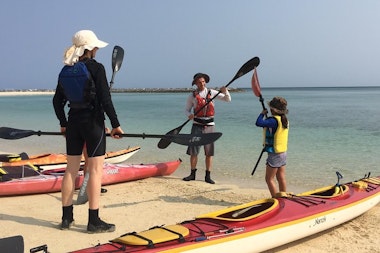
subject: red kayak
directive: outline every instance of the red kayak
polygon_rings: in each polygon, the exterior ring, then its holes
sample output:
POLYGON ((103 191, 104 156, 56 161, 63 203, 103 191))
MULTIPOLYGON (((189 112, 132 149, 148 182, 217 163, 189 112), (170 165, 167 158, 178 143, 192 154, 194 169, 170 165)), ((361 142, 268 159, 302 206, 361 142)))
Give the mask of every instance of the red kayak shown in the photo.
POLYGON ((198 216, 193 220, 185 221, 179 224, 163 226, 157 226, 138 233, 134 232, 127 233, 106 243, 76 251, 78 253, 111 252, 115 253, 130 252, 200 252, 205 253, 216 252, 221 253, 240 252, 261 252, 317 233, 326 230, 355 218, 380 203, 380 177, 366 177, 359 180, 344 184, 338 184, 295 195, 290 193, 283 193, 274 198, 259 200, 198 216))
MULTIPOLYGON (((0 170, 0 196, 8 196, 47 193, 56 192, 60 191, 65 168, 49 170, 40 172, 34 167, 30 165, 22 165, 20 166, 3 166, 0 170)), ((144 164, 134 164, 130 165, 124 164, 105 164, 102 180, 102 185, 107 185, 142 179, 150 177, 171 175, 179 166, 182 160, 178 160, 160 163, 144 164)), ((76 179, 76 189, 80 188, 84 179, 83 171, 80 171, 76 179)))

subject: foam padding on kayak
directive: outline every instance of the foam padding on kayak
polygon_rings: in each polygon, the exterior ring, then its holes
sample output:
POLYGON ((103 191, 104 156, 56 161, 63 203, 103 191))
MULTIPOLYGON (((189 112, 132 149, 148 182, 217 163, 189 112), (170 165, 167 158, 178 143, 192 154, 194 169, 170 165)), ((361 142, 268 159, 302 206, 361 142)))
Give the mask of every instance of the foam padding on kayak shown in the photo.
POLYGON ((189 234, 189 229, 181 225, 167 225, 169 226, 157 227, 148 230, 137 233, 130 233, 113 240, 111 241, 127 245, 147 245, 160 243, 174 240, 183 238, 189 234))

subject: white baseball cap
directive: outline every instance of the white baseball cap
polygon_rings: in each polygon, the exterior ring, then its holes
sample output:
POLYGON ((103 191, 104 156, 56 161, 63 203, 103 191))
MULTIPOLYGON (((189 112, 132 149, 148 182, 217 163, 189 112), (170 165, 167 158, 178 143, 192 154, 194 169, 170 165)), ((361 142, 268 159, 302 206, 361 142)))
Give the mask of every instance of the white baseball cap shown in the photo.
POLYGON ((65 51, 64 56, 64 64, 67 65, 72 65, 78 61, 80 56, 82 56, 86 48, 88 50, 92 50, 95 48, 102 48, 108 45, 109 44, 105 42, 98 39, 94 32, 90 30, 81 30, 74 34, 72 41, 73 45, 65 51))

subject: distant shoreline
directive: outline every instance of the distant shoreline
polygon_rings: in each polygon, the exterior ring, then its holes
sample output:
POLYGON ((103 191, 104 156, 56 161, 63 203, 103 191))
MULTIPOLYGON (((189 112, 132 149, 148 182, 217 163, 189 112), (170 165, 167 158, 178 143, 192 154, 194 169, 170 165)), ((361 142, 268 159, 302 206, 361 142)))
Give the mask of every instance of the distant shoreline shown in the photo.
MULTIPOLYGON (((112 93, 188 93, 192 91, 192 88, 130 88, 126 89, 112 89, 112 93)), ((12 90, 8 89, 0 90, 0 96, 11 96, 34 95, 50 95, 54 94, 55 90, 51 89, 16 89, 12 90)), ((380 86, 331 86, 329 87, 323 86, 319 87, 262 87, 261 86, 262 90, 285 89, 295 89, 299 90, 300 89, 304 90, 327 89, 357 89, 364 88, 362 89, 375 88, 380 88, 380 86)), ((238 92, 246 92, 252 89, 250 88, 234 88, 228 87, 229 91, 233 93, 238 92)), ((218 87, 210 87, 217 90, 220 88, 218 87)))
POLYGON ((39 90, 34 91, 26 90, 8 91, 2 91, 4 90, 0 91, 0 97, 3 96, 21 96, 38 95, 53 95, 54 93, 54 91, 48 90, 39 90))
MULTIPOLYGON (((113 94, 114 93, 187 93, 192 91, 194 89, 190 88, 133 88, 131 89, 112 89, 113 94)), ((50 95, 54 94, 55 90, 45 89, 27 89, 23 90, 21 89, 19 90, 0 90, 0 96, 10 96, 33 95, 50 95)), ((241 88, 229 88, 230 93, 231 92, 245 92, 246 90, 247 89, 241 88)))

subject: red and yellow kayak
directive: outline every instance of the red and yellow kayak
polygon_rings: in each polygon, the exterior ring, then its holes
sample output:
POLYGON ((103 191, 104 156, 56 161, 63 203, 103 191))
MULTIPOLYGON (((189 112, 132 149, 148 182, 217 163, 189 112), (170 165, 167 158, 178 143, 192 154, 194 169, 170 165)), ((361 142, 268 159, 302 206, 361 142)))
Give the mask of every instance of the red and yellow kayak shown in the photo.
MULTIPOLYGON (((3 166, 0 170, 0 196, 8 196, 34 194, 48 193, 61 191, 61 186, 65 169, 65 168, 46 170, 41 173, 36 167, 29 165, 21 165, 19 166, 3 166)), ((126 182, 157 176, 166 176, 172 174, 179 166, 182 160, 177 160, 159 163, 143 164, 110 164, 106 163, 104 166, 102 181, 102 185, 107 185, 126 182)), ((84 179, 84 175, 83 171, 79 171, 75 184, 76 189, 80 188, 84 179)))
MULTIPOLYGON (((20 165, 31 164, 37 166, 42 170, 46 170, 59 168, 66 167, 67 159, 65 154, 57 154, 51 153, 29 156, 24 153, 19 154, 5 154, 1 155, 2 161, 0 163, 0 167, 5 166, 16 166, 20 165)), ((140 150, 140 147, 132 147, 130 148, 124 149, 117 151, 111 151, 106 153, 105 162, 108 163, 120 163, 125 161, 140 150)), ((84 156, 82 159, 82 163, 84 163, 84 156)))
POLYGON ((105 252, 198 252, 206 253, 213 252, 221 253, 226 252, 261 252, 317 233, 333 227, 355 218, 380 203, 380 176, 374 177, 367 176, 359 180, 341 185, 334 185, 295 195, 287 193, 279 194, 277 198, 263 199, 201 215, 194 219, 177 224, 165 226, 158 226, 138 233, 134 232, 127 233, 107 243, 76 251, 78 253, 105 252))

